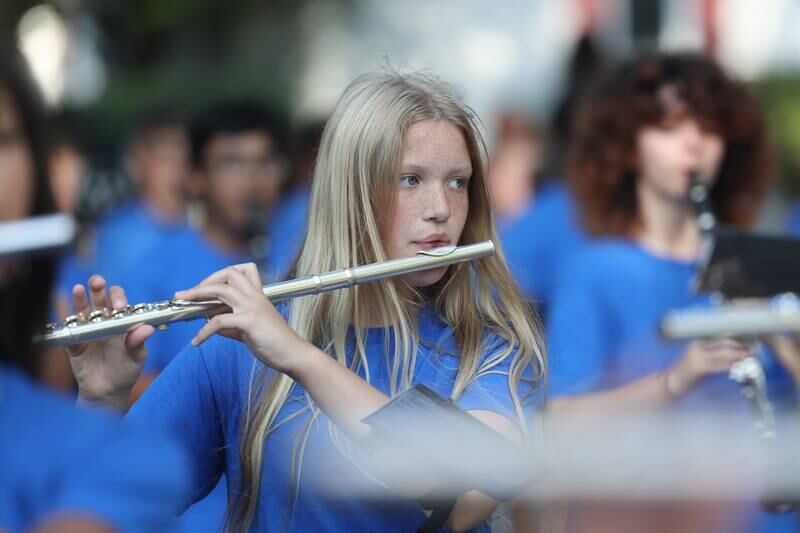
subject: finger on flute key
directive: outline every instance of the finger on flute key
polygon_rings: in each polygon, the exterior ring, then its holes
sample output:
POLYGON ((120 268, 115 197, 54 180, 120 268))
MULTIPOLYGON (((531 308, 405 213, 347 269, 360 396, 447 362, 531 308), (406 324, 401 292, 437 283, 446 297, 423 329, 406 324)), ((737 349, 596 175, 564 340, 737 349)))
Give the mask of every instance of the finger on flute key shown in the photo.
POLYGON ((72 291, 73 307, 76 314, 88 315, 91 310, 88 299, 86 290, 84 286, 80 284, 73 285, 72 291))
POLYGON ((113 285, 109 290, 109 297, 114 310, 118 310, 127 308, 128 303, 127 296, 123 288, 117 285, 113 285))
POLYGON ((89 295, 92 308, 97 309, 109 308, 108 297, 106 290, 106 281, 102 276, 94 275, 89 280, 89 295))

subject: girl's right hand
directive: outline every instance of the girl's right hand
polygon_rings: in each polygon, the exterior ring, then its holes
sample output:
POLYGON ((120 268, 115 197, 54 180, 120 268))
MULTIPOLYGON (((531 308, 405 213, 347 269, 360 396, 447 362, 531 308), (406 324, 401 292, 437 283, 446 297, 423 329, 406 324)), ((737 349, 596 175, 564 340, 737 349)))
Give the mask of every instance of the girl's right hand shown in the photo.
POLYGON ((737 362, 755 355, 755 350, 753 346, 729 337, 719 337, 721 338, 694 340, 690 342, 680 358, 674 366, 668 370, 666 376, 667 388, 670 394, 676 398, 682 397, 698 384, 705 377, 730 370, 731 366, 737 362))
MULTIPOLYGON (((133 328, 127 333, 83 344, 78 344, 67 347, 71 367, 79 388, 79 401, 99 403, 123 410, 127 408, 130 393, 142 370, 147 353, 144 342, 154 331, 150 325, 141 325, 133 328)), ((123 289, 115 285, 106 293, 106 281, 97 274, 88 280, 89 298, 83 285, 75 285, 72 292, 73 304, 76 313, 89 314, 92 310, 105 308, 122 309, 127 306, 127 298, 123 289)))

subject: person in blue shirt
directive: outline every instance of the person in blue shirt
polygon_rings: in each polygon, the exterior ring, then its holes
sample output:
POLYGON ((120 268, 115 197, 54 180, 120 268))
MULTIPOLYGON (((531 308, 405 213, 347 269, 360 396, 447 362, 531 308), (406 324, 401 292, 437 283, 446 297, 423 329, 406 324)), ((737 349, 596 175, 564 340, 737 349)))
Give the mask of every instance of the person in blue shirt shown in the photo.
MULTIPOLYGON (((566 183, 565 161, 572 137, 575 118, 579 104, 592 81, 606 69, 606 59, 588 31, 576 43, 567 66, 566 80, 561 97, 555 108, 548 130, 546 145, 536 157, 542 160, 535 162, 516 194, 509 190, 505 194, 516 208, 510 214, 504 209, 497 209, 499 235, 512 273, 527 297, 535 303, 544 323, 548 321, 548 311, 560 272, 589 239, 580 223, 574 197, 566 183)), ((494 193, 493 199, 497 205, 498 195, 494 193)))
POLYGON ((120 422, 118 418, 109 413, 92 412, 75 406, 73 400, 46 389, 4 361, 0 361, 0 422, 5 429, 0 435, 0 528, 9 532, 28 531, 37 526, 55 532, 72 525, 71 531, 173 531, 176 526, 177 502, 184 496, 191 476, 185 454, 172 440, 153 429, 120 422))
POLYGON ((270 250, 268 263, 272 269, 273 279, 283 279, 300 249, 305 232, 310 192, 310 186, 306 183, 297 186, 285 192, 281 197, 268 218, 267 227, 270 233, 269 242, 270 250))
MULTIPOLYGON (((121 271, 140 260, 142 251, 159 239, 166 239, 185 228, 188 181, 190 169, 188 130, 185 122, 167 108, 154 108, 143 113, 136 126, 126 156, 125 167, 137 186, 138 196, 120 205, 98 223, 96 258, 101 262, 115 261, 117 265, 109 265, 109 272, 121 271), (120 247, 119 242, 125 242, 126 246, 120 247)), ((103 273, 102 269, 92 271, 103 273)))
POLYGON ((554 181, 541 187, 519 216, 513 220, 498 220, 499 236, 504 248, 509 267, 524 293, 536 304, 546 324, 549 307, 561 271, 589 240, 578 219, 574 198, 565 184, 559 181, 554 181))
MULTIPOLYGON (((188 131, 183 120, 164 106, 146 110, 138 120, 127 147, 124 164, 126 172, 135 183, 137 195, 112 209, 93 223, 81 227, 74 249, 60 257, 55 293, 53 315, 60 318, 73 314, 69 301, 72 288, 75 284, 84 282, 93 273, 100 274, 113 283, 135 286, 142 282, 141 260, 157 246, 188 230, 186 212, 189 165, 188 131)), ((45 354, 53 371, 48 380, 66 390, 72 390, 71 374, 68 369, 67 358, 62 349, 54 349, 45 354)))
POLYGON ((292 154, 292 178, 270 213, 267 222, 267 230, 270 236, 269 240, 270 246, 269 263, 277 280, 284 278, 301 247, 302 241, 305 234, 311 181, 314 164, 318 151, 321 135, 326 122, 317 120, 304 125, 297 134, 293 142, 292 154))
MULTIPOLYGON (((263 214, 275 200, 282 180, 277 125, 272 116, 259 105, 245 101, 225 101, 212 104, 196 116, 190 126, 192 170, 188 183, 194 200, 203 213, 195 227, 183 226, 157 239, 153 239, 138 252, 139 256, 117 280, 126 284, 131 302, 150 302, 168 299, 177 287, 193 286, 212 273, 231 265, 256 261, 264 273, 271 272, 261 226, 263 214)), ((167 330, 158 332, 148 342, 149 353, 145 367, 131 400, 135 400, 193 337, 199 327, 197 321, 172 324, 167 330)), ((182 516, 179 527, 184 531, 216 531, 221 525, 226 503, 223 482, 209 496, 182 516)), ((114 234, 115 246, 126 246, 125 230, 114 234)), ((112 237, 112 231, 106 230, 104 237, 112 237)))
MULTIPOLYGON (((76 407, 74 401, 46 390, 37 382, 42 370, 42 350, 30 342, 34 333, 41 329, 47 317, 49 294, 56 271, 56 259, 50 256, 39 254, 28 256, 0 256, 0 428, 0 530, 9 532, 36 531, 61 532, 172 531, 178 502, 189 486, 190 475, 184 452, 170 439, 154 430, 141 428, 132 423, 121 425, 117 417, 76 407)), ((18 56, 0 58, 0 222, 55 212, 47 178, 40 106, 37 93, 18 56)))
POLYGON ((786 230, 788 234, 795 236, 800 236, 800 202, 796 201, 791 207, 788 214, 786 222, 786 230))
POLYGON ((90 273, 99 273, 114 283, 127 284, 137 281, 138 265, 146 250, 186 229, 186 212, 189 166, 189 143, 185 123, 177 115, 165 108, 154 108, 143 113, 134 129, 125 157, 125 169, 136 184, 137 196, 112 209, 93 224, 81 248, 63 258, 59 276, 59 292, 69 296, 73 285, 85 281, 90 273))
MULTIPOLYGON (((276 200, 282 178, 277 126, 274 118, 259 105, 244 101, 227 101, 210 105, 193 120, 190 129, 192 161, 190 184, 195 200, 203 213, 195 227, 185 228, 172 234, 170 238, 158 240, 142 251, 142 256, 128 275, 127 293, 133 302, 148 302, 168 299, 177 287, 193 286, 215 271, 240 263, 256 262, 266 278, 270 280, 272 269, 268 262, 268 250, 253 249, 264 244, 261 217, 276 200)), ((149 354, 146 371, 155 374, 164 369, 170 361, 191 339, 198 328, 197 323, 179 323, 156 335, 148 342, 149 354)), ((118 245, 125 242, 119 235, 118 245)))
MULTIPOLYGON (((224 472, 227 476, 229 503, 227 527, 232 530, 414 531, 427 521, 425 510, 417 501, 443 482, 412 457, 402 461, 406 481, 417 480, 403 486, 371 460, 365 444, 373 434, 362 419, 388 403, 396 394, 421 383, 455 400, 463 409, 507 438, 518 442, 526 432, 529 402, 542 379, 545 362, 536 323, 499 255, 459 266, 435 268, 342 291, 294 299, 277 309, 261 295, 261 279, 255 264, 236 265, 214 273, 196 287, 176 293, 178 299, 221 298, 233 311, 212 317, 134 405, 127 417, 173 431, 192 449, 193 466, 200 475, 187 504, 203 497, 224 472), (367 501, 323 491, 317 481, 336 481, 343 490, 355 483, 370 487, 373 497, 367 501)), ((306 237, 290 277, 300 277, 409 255, 446 245, 471 243, 495 238, 476 117, 441 83, 422 74, 366 74, 347 87, 323 133, 313 180, 306 237)), ((142 345, 153 329, 143 325, 119 337, 70 349, 82 397, 123 407, 144 362, 142 345)), ((431 515, 457 531, 482 527, 499 502, 477 489, 458 496, 451 508, 431 515)), ((99 283, 74 293, 77 308, 125 305, 124 289, 99 283)))
MULTIPOLYGON (((691 286, 701 248, 702 237, 687 195, 691 173, 710 187, 710 200, 719 222, 745 228, 751 225, 767 189, 771 169, 764 122, 758 104, 744 85, 729 78, 712 60, 696 54, 648 55, 619 67, 596 86, 580 118, 568 167, 584 225, 594 238, 563 272, 556 290, 548 326, 551 368, 551 408, 555 414, 579 409, 610 410, 670 407, 744 413, 747 406, 737 385, 724 374, 738 361, 755 355, 753 348, 729 337, 674 344, 659 338, 659 323, 668 311, 711 304, 706 297, 694 294, 691 286)), ((779 531, 796 526, 796 516, 770 517, 756 513, 748 517, 759 524, 745 530, 779 531)), ((766 361, 769 386, 790 394, 795 385, 778 361, 766 361)))

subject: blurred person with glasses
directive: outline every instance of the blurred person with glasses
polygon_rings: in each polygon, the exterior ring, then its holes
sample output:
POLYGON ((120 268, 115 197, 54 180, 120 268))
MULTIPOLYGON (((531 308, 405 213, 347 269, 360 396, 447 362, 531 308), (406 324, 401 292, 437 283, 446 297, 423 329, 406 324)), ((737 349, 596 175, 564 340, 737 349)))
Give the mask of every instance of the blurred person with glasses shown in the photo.
MULTIPOLYGON (((195 285, 211 273, 231 265, 255 262, 268 280, 270 275, 269 240, 265 230, 266 214, 278 196, 284 173, 277 123, 270 113, 259 105, 248 101, 226 101, 211 105, 191 122, 189 134, 192 167, 186 184, 190 199, 189 225, 151 242, 131 263, 122 276, 132 303, 158 301, 170 298, 177 288, 195 285)), ((133 403, 156 377, 194 336, 198 326, 194 321, 171 324, 167 330, 157 332, 147 343, 148 355, 144 369, 131 397, 133 403)), ((227 503, 224 477, 207 497, 190 508, 179 520, 182 531, 216 531, 221 527, 227 503)), ((94 275, 89 281, 90 288, 102 284, 102 277, 94 275)), ((116 246, 125 246, 127 236, 119 234, 116 246)))

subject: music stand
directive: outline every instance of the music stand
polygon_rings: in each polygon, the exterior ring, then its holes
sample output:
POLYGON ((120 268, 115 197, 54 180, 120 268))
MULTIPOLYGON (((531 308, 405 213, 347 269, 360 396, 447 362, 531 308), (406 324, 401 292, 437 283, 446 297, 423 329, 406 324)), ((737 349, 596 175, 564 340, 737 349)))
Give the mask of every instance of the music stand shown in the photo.
POLYGON ((727 299, 744 298, 769 298, 778 294, 791 293, 800 294, 800 239, 781 236, 760 235, 729 228, 722 228, 715 231, 710 247, 702 255, 698 272, 694 281, 694 287, 697 292, 712 292, 723 296, 727 299))

